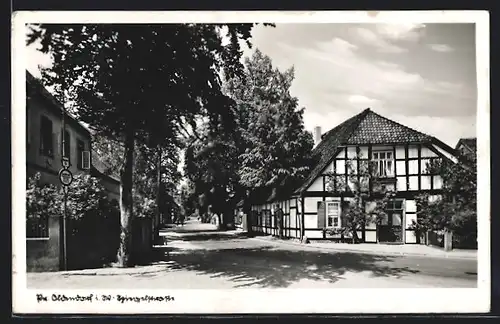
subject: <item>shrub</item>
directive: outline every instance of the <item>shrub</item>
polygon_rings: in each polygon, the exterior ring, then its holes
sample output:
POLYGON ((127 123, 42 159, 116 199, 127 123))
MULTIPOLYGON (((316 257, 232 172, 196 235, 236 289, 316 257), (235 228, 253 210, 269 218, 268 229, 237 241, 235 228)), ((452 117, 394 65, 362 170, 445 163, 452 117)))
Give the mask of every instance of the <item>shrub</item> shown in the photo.
MULTIPOLYGON (((73 183, 67 188, 66 204, 67 234, 67 247, 68 269, 95 267, 114 261, 119 244, 120 222, 117 203, 109 201, 106 191, 98 179, 86 174, 79 174, 74 177, 73 183)), ((40 175, 38 174, 28 180, 27 195, 27 220, 31 223, 40 218, 46 218, 52 216, 62 215, 64 206, 64 188, 39 183, 40 175)))

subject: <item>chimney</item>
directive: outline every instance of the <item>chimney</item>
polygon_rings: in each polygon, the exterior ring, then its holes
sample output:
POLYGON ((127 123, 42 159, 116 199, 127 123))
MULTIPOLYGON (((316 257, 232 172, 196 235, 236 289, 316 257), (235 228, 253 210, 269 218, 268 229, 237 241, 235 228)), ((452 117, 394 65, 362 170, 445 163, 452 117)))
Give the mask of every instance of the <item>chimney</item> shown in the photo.
POLYGON ((316 126, 314 129, 314 144, 315 146, 319 144, 321 141, 321 135, 322 135, 321 131, 321 127, 320 126, 316 126))

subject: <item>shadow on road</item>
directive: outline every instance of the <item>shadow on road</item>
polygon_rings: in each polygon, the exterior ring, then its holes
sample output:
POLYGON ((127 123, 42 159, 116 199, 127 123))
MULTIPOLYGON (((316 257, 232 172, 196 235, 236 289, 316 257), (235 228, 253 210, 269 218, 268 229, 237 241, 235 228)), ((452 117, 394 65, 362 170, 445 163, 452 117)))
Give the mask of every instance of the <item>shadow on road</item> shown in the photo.
MULTIPOLYGON (((166 267, 161 271, 193 271, 203 274, 207 274, 214 278, 219 277, 235 282, 235 287, 274 288, 284 288, 303 279, 325 281, 333 283, 341 279, 346 272, 358 272, 369 271, 375 277, 388 277, 399 278, 404 275, 418 273, 420 270, 413 270, 406 267, 392 267, 382 264, 385 260, 391 262, 392 257, 346 253, 339 253, 335 254, 310 251, 295 251, 275 249, 270 247, 261 247, 257 248, 242 248, 207 250, 193 250, 188 253, 170 254, 162 261, 168 261, 166 267)), ((150 277, 155 275, 149 272, 150 277)))

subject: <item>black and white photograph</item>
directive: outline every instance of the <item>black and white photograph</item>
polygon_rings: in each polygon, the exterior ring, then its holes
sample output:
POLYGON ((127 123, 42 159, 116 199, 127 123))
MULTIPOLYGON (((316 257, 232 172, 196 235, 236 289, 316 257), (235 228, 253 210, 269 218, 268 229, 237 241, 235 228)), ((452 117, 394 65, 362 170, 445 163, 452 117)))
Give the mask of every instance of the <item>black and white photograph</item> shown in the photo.
POLYGON ((13 18, 13 153, 13 308, 23 312, 116 313, 291 313, 466 312, 490 310, 489 68, 488 14, 484 12, 182 12, 45 12, 15 12, 13 18))

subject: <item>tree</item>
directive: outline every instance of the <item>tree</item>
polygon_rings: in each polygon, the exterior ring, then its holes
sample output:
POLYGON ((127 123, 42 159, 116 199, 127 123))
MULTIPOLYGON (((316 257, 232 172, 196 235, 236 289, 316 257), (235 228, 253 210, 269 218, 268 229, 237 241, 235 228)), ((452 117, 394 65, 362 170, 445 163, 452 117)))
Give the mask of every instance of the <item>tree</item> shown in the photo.
POLYGON ((246 59, 244 73, 229 79, 224 85, 224 91, 234 102, 232 108, 235 119, 235 126, 231 132, 225 132, 223 127, 217 129, 204 124, 198 127, 200 136, 191 140, 191 144, 186 153, 186 171, 195 189, 194 195, 199 198, 198 208, 205 212, 210 205, 211 210, 222 219, 224 223, 229 220, 234 207, 234 203, 246 197, 249 191, 258 188, 286 187, 305 176, 310 164, 309 157, 313 144, 312 135, 304 130, 303 119, 304 108, 298 110, 298 100, 289 93, 294 76, 293 68, 282 72, 272 66, 271 59, 257 49, 251 57, 246 59))
POLYGON ((226 89, 237 105, 238 125, 242 131, 236 139, 237 146, 242 150, 240 157, 241 167, 239 171, 240 183, 244 186, 252 188, 259 187, 271 187, 279 184, 286 179, 290 180, 303 178, 309 169, 311 161, 309 159, 310 153, 314 144, 312 135, 304 129, 303 116, 304 108, 298 108, 298 99, 290 94, 290 88, 294 79, 294 71, 293 67, 283 72, 273 66, 270 58, 257 49, 251 57, 245 60, 245 76, 231 79, 228 83, 226 89))
POLYGON ((122 231, 118 258, 120 266, 130 266, 130 245, 131 219, 133 215, 133 197, 134 151, 137 143, 149 143, 175 138, 186 125, 194 127, 197 116, 206 116, 215 124, 220 123, 226 127, 232 126, 232 116, 228 108, 232 101, 221 92, 221 82, 219 72, 223 71, 225 76, 232 77, 241 73, 242 67, 240 62, 241 52, 238 41, 242 39, 248 42, 251 35, 252 24, 209 25, 187 24, 142 25, 100 24, 77 25, 44 24, 32 27, 28 40, 28 44, 41 40, 41 51, 52 55, 54 65, 42 71, 43 81, 48 86, 56 85, 67 90, 78 107, 77 116, 100 133, 117 139, 124 144, 123 161, 120 171, 120 208, 122 231), (230 42, 223 46, 223 32, 230 42))
MULTIPOLYGON (((428 170, 434 174, 439 174, 442 179, 442 193, 432 199, 428 194, 420 195, 417 199, 417 221, 412 224, 411 228, 417 231, 421 234, 431 231, 444 231, 446 236, 455 233, 459 236, 465 237, 469 240, 474 240, 477 236, 477 162, 474 156, 467 159, 460 157, 458 163, 442 159, 435 160, 427 165, 428 170)), ((448 249, 452 247, 447 244, 444 245, 448 249)))
POLYGON ((342 207, 341 225, 339 229, 328 229, 329 234, 341 234, 347 236, 352 236, 352 243, 358 243, 360 239, 357 234, 358 231, 364 230, 365 226, 373 223, 379 225, 387 215, 386 208, 389 201, 395 196, 396 192, 395 188, 387 187, 376 174, 373 170, 376 169, 371 161, 363 160, 363 156, 360 152, 356 158, 351 159, 346 162, 347 181, 344 175, 339 176, 330 172, 328 176, 328 181, 327 186, 329 191, 341 195, 351 196, 351 200, 345 201, 342 207), (371 211, 368 207, 368 202, 372 202, 371 211))

